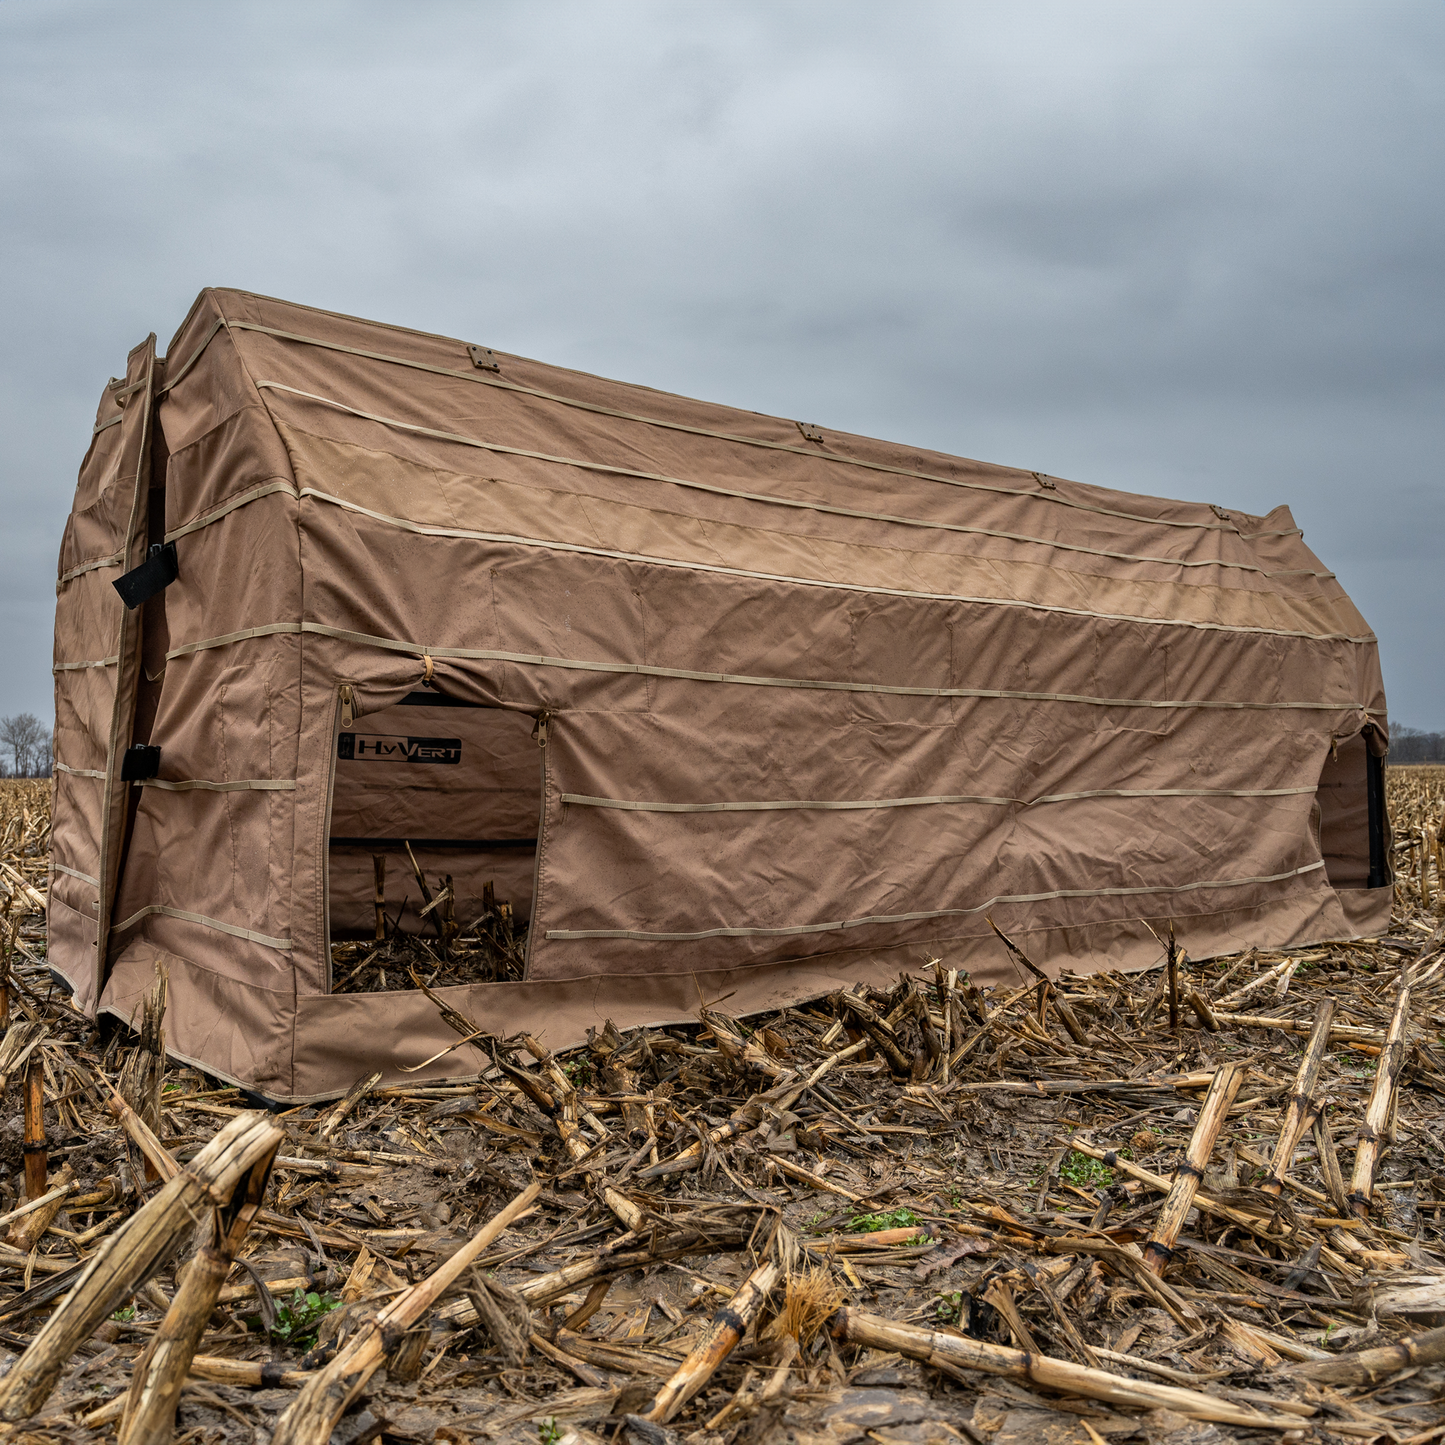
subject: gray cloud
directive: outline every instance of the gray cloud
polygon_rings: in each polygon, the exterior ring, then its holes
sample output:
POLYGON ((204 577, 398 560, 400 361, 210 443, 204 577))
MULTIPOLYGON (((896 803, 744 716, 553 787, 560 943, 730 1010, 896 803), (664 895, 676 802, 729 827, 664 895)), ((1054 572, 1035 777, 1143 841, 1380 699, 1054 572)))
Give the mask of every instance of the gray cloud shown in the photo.
POLYGON ((1264 510, 1287 500, 1316 551, 1338 572, 1380 635, 1393 714, 1418 726, 1445 726, 1438 565, 1445 525, 1442 443, 1445 18, 1436 5, 1049 3, 716 5, 537 3, 98 4, 88 0, 0 0, 0 296, 3 302, 0 600, 5 628, 0 711, 47 709, 53 558, 99 387, 149 329, 166 339, 203 284, 227 284, 469 338, 626 379, 1114 486, 1264 510))

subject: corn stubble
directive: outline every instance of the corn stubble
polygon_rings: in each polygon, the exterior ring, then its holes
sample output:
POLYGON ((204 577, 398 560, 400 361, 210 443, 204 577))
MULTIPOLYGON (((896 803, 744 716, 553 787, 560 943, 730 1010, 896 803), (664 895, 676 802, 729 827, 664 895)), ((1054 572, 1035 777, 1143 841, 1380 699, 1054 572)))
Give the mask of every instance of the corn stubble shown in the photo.
MULTIPOLYGON (((1162 967, 1144 974, 1039 977, 1021 940, 999 934, 1018 983, 983 992, 943 958, 881 990, 852 989, 760 1019, 735 1019, 715 1000, 687 1027, 598 1033, 588 1046, 552 1056, 536 1038, 484 1039, 497 1065, 481 1080, 389 1086, 368 1075, 340 1100, 271 1117, 166 1053, 166 980, 158 976, 132 1034, 97 1032, 45 969, 48 785, 0 783, 0 945, 5 1033, 0 1042, 0 1338, 15 1357, 0 1385, 0 1431, 26 1438, 308 1444, 347 1439, 723 1445, 815 1437, 888 1439, 903 1390, 921 1438, 988 1440, 1021 1407, 1068 1440, 1213 1429, 1224 1435, 1430 1440, 1444 1422, 1438 1369, 1445 1356, 1445 967, 1440 839, 1445 831, 1445 767, 1388 770, 1398 908, 1388 939, 1197 962, 1169 949, 1170 919, 1154 919, 1162 967)), ((434 938, 355 948, 349 971, 388 969, 388 986, 429 987, 470 956, 441 893, 434 938)), ((450 1005, 442 1013, 459 1038, 478 1031, 450 1005)), ((504 929, 485 968, 507 971, 504 929)))

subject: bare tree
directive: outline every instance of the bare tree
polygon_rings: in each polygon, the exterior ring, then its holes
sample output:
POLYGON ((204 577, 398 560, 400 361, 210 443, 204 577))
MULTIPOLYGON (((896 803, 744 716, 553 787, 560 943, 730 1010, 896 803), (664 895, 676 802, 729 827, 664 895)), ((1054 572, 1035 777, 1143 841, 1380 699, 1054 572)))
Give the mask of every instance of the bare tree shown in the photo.
POLYGON ((26 777, 36 775, 37 765, 45 764, 45 772, 49 773, 50 735, 35 715, 27 712, 0 719, 0 746, 9 751, 13 761, 12 776, 26 777))
POLYGON ((1390 759, 1391 763, 1412 763, 1445 762, 1445 732, 1429 732, 1396 723, 1391 723, 1390 759))

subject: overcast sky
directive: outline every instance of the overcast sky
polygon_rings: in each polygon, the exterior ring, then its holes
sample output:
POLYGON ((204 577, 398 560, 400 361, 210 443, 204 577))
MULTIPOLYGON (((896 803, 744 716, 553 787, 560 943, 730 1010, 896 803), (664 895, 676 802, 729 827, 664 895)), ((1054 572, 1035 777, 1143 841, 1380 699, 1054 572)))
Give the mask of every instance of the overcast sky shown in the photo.
POLYGON ((164 345, 203 285, 228 285, 442 333, 657 387, 1085 481, 1263 511, 1287 501, 1315 551, 1337 572, 1379 636, 1393 718, 1445 729, 1445 407, 1445 258, 1445 8, 1429 3, 1007 1, 1003 3, 572 3, 412 0, 408 4, 0 0, 0 489, 0 714, 26 709, 50 718, 54 558, 101 386, 151 329, 164 345))

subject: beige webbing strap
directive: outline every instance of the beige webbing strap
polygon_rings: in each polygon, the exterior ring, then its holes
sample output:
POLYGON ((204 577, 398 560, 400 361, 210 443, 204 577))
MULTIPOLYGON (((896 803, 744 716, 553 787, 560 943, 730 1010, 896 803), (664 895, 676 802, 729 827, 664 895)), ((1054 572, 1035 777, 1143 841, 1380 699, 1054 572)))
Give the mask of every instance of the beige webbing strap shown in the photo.
POLYGON ((105 780, 107 774, 102 770, 88 769, 72 767, 62 762, 55 761, 52 766, 56 772, 100 780, 105 780))
POLYGON ((116 553, 108 556, 91 559, 76 566, 61 574, 57 581, 57 589, 62 585, 89 571, 123 565, 124 553, 116 553))
POLYGON ((424 652, 422 658, 424 666, 424 675, 422 681, 422 685, 426 687, 430 687, 432 682, 434 671, 434 662, 429 652, 424 652))
POLYGON ((219 792, 246 791, 295 791, 296 780, 282 779, 259 779, 224 781, 217 781, 201 779, 167 780, 152 778, 138 781, 135 786, 174 792, 202 791, 219 792))
POLYGON ((561 802, 596 808, 638 812, 681 813, 754 812, 799 810, 828 811, 868 810, 935 805, 1035 806, 1100 798, 1122 798, 1204 797, 1227 798, 1278 797, 1316 793, 1316 785, 1303 787, 1262 789, 1109 789, 1047 795, 1032 799, 971 795, 940 795, 852 800, 770 800, 691 803, 617 799, 567 793, 561 794, 561 802))
MULTIPOLYGON (((1303 535, 1297 530, 1243 534, 1232 524, 1177 520, 1120 511, 1064 497, 1054 490, 1045 498, 1027 488, 1010 487, 956 478, 831 451, 820 452, 810 447, 687 425, 680 422, 620 410, 504 380, 498 376, 460 371, 271 328, 254 322, 230 321, 232 329, 253 331, 286 340, 514 392, 601 415, 748 446, 786 452, 886 474, 906 476, 966 489, 1057 503, 1076 509, 1153 525, 1221 531, 1234 531, 1245 540, 1275 536, 1282 537, 1303 535)), ((256 382, 258 388, 273 383, 256 382)))
POLYGON ((67 866, 52 862, 51 866, 55 872, 71 877, 98 889, 99 885, 98 878, 67 866))
MULTIPOLYGON (((1249 701, 1192 698, 1182 699, 1107 698, 1073 694, 978 688, 940 688, 864 682, 708 672, 637 663, 603 662, 500 650, 445 647, 435 653, 445 659, 510 662, 525 666, 747 686, 793 688, 890 696, 1037 701, 1096 706, 1175 710, 1188 709, 1342 711, 1355 708, 1384 717, 1385 709, 1368 709, 1359 701, 1249 701)), ((414 655, 415 642, 362 633, 313 622, 278 623, 187 644, 166 654, 168 659, 253 638, 282 633, 305 633, 414 655)))
POLYGON ((112 932, 120 933, 147 916, 159 916, 205 927, 275 950, 290 951, 293 946, 291 939, 270 936, 210 917, 164 905, 149 905, 139 910, 123 921, 114 925, 112 932))
POLYGON ((157 395, 164 395, 182 380, 195 365, 213 338, 226 323, 224 317, 217 317, 206 334, 173 378, 169 379, 159 390, 157 395))
MULTIPOLYGON (((1271 572, 1255 565, 1215 558, 1192 560, 1118 552, 1055 539, 826 504, 818 501, 729 488, 688 478, 510 446, 458 433, 442 431, 359 409, 332 398, 310 393, 273 380, 257 380, 256 388, 288 393, 392 428, 501 455, 528 458, 603 474, 659 482, 701 492, 825 514, 880 521, 921 529, 990 536, 1058 550, 1168 566, 1231 568, 1255 572, 1267 577, 1305 575, 1331 579, 1335 575, 1306 569, 1271 572)), ((1038 496, 1002 489, 1010 496, 1038 496)), ((1203 525, 1167 522, 1169 526, 1203 525)), ((326 498, 322 492, 309 493, 326 498)))
MULTIPOLYGON (((1196 630, 1368 643, 1376 640, 1373 633, 1357 637, 1337 632, 1318 634, 1304 631, 1183 618, 1105 612, 1038 601, 1025 597, 934 592, 834 580, 830 578, 788 574, 587 545, 550 538, 429 525, 386 514, 312 487, 301 488, 300 494, 421 536, 449 537, 566 552, 722 576, 750 578, 875 595, 917 598, 1011 608, 1155 626, 1185 627, 1196 630)), ((453 649, 444 649, 441 655, 450 655, 453 649)))

